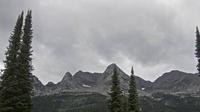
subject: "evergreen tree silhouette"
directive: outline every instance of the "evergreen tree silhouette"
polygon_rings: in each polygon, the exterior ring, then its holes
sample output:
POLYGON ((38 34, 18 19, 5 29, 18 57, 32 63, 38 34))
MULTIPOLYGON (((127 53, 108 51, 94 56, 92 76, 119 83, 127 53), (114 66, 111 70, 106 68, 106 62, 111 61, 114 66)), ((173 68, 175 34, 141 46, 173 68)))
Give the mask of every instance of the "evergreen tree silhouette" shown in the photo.
POLYGON ((123 109, 121 98, 122 98, 122 92, 120 88, 120 82, 118 78, 118 74, 117 72, 116 65, 114 68, 114 72, 112 78, 112 82, 111 93, 109 93, 110 97, 109 106, 110 112, 124 112, 123 109))
POLYGON ((138 95, 136 85, 134 73, 133 67, 132 66, 130 80, 129 85, 129 89, 128 93, 129 91, 128 104, 128 111, 131 112, 140 112, 139 102, 138 99, 138 95))
POLYGON ((6 56, 6 58, 4 62, 5 64, 5 68, 1 77, 2 82, 1 83, 0 97, 1 101, 0 106, 0 112, 22 112, 18 110, 22 104, 21 99, 20 101, 20 96, 22 92, 22 89, 18 87, 19 81, 18 79, 19 75, 19 62, 18 58, 20 51, 20 43, 22 34, 23 18, 23 11, 22 14, 19 15, 14 29, 13 32, 10 37, 9 41, 9 45, 5 54, 6 56))

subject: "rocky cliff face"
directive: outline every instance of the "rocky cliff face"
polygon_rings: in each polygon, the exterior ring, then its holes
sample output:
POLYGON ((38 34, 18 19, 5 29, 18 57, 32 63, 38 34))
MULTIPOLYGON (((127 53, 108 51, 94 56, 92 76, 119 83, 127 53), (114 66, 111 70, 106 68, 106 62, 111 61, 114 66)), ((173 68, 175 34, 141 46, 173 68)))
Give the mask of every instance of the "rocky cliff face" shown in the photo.
MULTIPOLYGON (((115 66, 118 74, 119 74, 120 84, 121 82, 121 87, 124 92, 128 92, 129 79, 129 75, 128 75, 121 70, 116 64, 110 64, 103 73, 94 73, 79 71, 73 75, 71 73, 67 72, 64 76, 62 80, 56 84, 50 82, 46 85, 44 85, 39 81, 37 77, 33 77, 34 81, 33 84, 34 88, 34 92, 36 96, 41 95, 48 95, 61 93, 66 92, 95 92, 103 94, 107 94, 107 92, 109 92, 111 85, 112 76, 114 72, 114 71, 115 66)), ((143 95, 156 92, 165 92, 174 94, 179 93, 198 93, 200 90, 200 77, 196 74, 185 73, 180 71, 175 70, 164 74, 160 77, 154 82, 147 81, 137 76, 135 76, 137 86, 139 93, 143 95)))
POLYGON ((35 76, 34 75, 32 80, 33 80, 32 86, 33 84, 33 89, 35 97, 36 96, 38 96, 43 94, 44 86, 39 79, 35 76))
MULTIPOLYGON (((123 91, 127 92, 128 90, 129 80, 129 76, 122 71, 116 64, 110 64, 103 73, 95 73, 85 72, 79 71, 73 75, 71 73, 67 72, 61 81, 56 84, 50 82, 46 85, 45 86, 41 84, 41 83, 35 76, 34 79, 35 79, 33 84, 34 86, 35 95, 47 95, 60 93, 65 92, 95 92, 103 94, 107 94, 107 93, 110 89, 112 77, 114 70, 115 66, 118 74, 119 74, 119 78, 121 83, 121 87, 123 91)), ((139 90, 142 90, 142 88, 147 88, 151 86, 153 84, 149 81, 146 81, 139 77, 136 77, 137 86, 139 90)))
POLYGON ((170 72, 164 74, 160 77, 153 83, 152 90, 155 91, 157 90, 162 91, 174 93, 195 93, 199 92, 200 88, 200 77, 196 74, 186 73, 176 70, 174 70, 170 72))

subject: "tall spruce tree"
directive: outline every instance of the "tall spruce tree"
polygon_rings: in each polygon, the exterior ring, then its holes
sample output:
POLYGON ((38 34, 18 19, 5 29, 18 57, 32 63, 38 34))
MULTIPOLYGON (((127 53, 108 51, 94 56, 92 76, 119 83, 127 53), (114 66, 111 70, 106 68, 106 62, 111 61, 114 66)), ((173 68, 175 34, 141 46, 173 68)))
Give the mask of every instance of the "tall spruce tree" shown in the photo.
POLYGON ((140 112, 139 102, 138 99, 138 95, 136 85, 134 73, 133 67, 132 66, 130 80, 129 85, 129 89, 128 93, 129 91, 128 104, 128 108, 129 112, 140 112))
POLYGON ((196 50, 195 54, 197 58, 198 63, 196 67, 197 67, 198 72, 200 75, 200 35, 198 27, 196 27, 196 48, 195 52, 196 50))
POLYGON ((4 62, 5 64, 5 68, 1 77, 2 80, 1 85, 0 95, 1 103, 0 108, 0 112, 22 112, 17 110, 19 108, 21 104, 20 99, 20 97, 19 97, 22 91, 18 86, 19 68, 18 70, 19 63, 18 56, 20 52, 20 42, 22 34, 23 18, 23 11, 22 14, 18 16, 18 18, 14 29, 13 32, 10 37, 9 41, 9 45, 5 54, 6 56, 6 58, 4 62))
POLYGON ((114 68, 114 72, 112 78, 112 82, 111 93, 108 94, 110 95, 109 106, 110 112, 124 112, 123 110, 121 98, 122 98, 122 92, 120 88, 120 82, 118 78, 118 74, 117 72, 116 65, 114 68))
POLYGON ((21 104, 22 104, 19 109, 20 110, 22 110, 19 112, 31 112, 32 104, 31 98, 32 88, 32 57, 31 59, 32 53, 32 45, 31 47, 32 39, 32 15, 30 9, 27 13, 25 20, 25 24, 23 30, 23 35, 21 43, 21 47, 19 57, 19 77, 19 85, 18 85, 22 90, 23 91, 21 95, 20 94, 21 104))

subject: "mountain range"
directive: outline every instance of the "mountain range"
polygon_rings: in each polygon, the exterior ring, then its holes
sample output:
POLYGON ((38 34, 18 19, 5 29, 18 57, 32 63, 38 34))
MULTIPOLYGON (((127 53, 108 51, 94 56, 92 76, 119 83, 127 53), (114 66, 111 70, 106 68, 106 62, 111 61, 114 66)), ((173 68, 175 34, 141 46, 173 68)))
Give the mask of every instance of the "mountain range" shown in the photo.
MULTIPOLYGON (((114 68, 116 67, 117 72, 119 75, 119 77, 121 85, 121 88, 125 94, 128 90, 129 80, 129 75, 128 75, 124 72, 115 64, 110 64, 103 73, 94 73, 79 71, 73 75, 72 74, 68 72, 66 73, 61 81, 55 84, 53 82, 49 82, 45 85, 43 85, 39 79, 35 76, 33 76, 33 79, 34 95, 37 96, 51 95, 58 94, 68 92, 74 92, 78 93, 85 92, 90 93, 88 92, 98 93, 103 95, 107 95, 111 86, 111 78, 113 74, 114 68)), ((172 94, 191 94, 198 95, 198 94, 200 90, 200 77, 196 74, 182 72, 177 70, 173 70, 160 76, 160 77, 153 82, 149 81, 147 81, 137 76, 135 76, 137 87, 139 94, 139 95, 146 96, 153 94, 151 93, 160 92, 172 94)))

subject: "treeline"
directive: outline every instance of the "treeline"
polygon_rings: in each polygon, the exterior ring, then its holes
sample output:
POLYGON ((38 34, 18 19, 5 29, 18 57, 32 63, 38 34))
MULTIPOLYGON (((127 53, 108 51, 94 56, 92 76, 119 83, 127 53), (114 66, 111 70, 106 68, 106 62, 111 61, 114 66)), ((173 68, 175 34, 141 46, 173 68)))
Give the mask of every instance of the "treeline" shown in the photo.
POLYGON ((106 101, 107 97, 103 95, 97 93, 87 94, 79 94, 73 93, 75 94, 61 94, 45 96, 38 96, 33 98, 33 108, 32 112, 58 112, 62 110, 64 112, 109 112, 107 106, 106 101))

